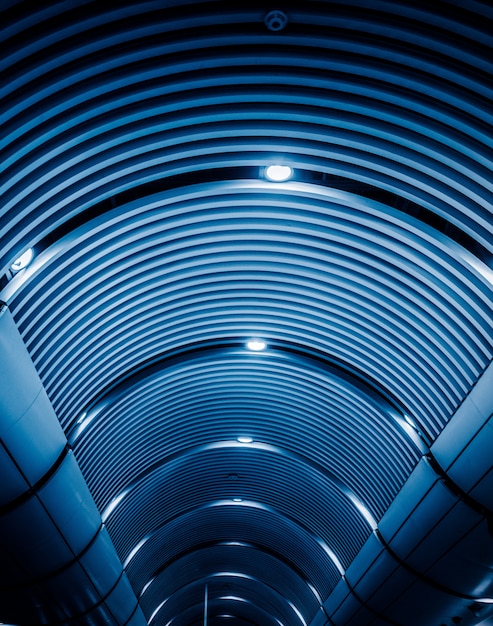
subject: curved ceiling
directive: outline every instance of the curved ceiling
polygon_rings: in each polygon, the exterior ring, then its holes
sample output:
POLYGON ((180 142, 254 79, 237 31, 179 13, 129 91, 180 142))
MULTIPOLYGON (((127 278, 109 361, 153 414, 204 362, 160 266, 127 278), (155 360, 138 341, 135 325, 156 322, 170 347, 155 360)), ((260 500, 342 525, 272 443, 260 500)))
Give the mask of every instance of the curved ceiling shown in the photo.
MULTIPOLYGON (((379 524, 423 457, 432 458, 431 449, 492 360, 492 335, 491 32, 493 9, 481 1, 394 2, 366 0, 286 2, 272 7, 264 2, 126 1, 115 3, 68 1, 35 3, 9 2, 3 4, 2 112, 0 299, 8 305, 150 626, 202 624, 206 598, 210 625, 232 623, 286 626, 339 623, 325 603, 367 542, 379 534, 379 524), (277 163, 291 166, 293 175, 285 182, 270 182, 265 168, 277 163), (263 19, 272 8, 284 10, 288 23, 270 31, 263 19), (35 257, 27 268, 15 273, 10 265, 30 247, 35 257), (252 337, 266 342, 265 350, 251 351, 245 343, 252 337)), ((359 617, 350 624, 418 623, 388 617, 373 605, 373 621, 359 617)), ((469 600, 480 601, 484 594, 467 591, 469 600)), ((468 623, 480 623, 470 610, 468 623)))

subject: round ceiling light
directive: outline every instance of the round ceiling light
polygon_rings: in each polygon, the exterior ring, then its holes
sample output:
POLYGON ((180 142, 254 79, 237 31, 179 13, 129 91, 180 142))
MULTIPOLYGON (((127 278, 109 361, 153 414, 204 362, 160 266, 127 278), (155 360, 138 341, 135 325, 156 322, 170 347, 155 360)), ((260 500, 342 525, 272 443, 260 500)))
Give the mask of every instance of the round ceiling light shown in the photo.
POLYGON ((268 179, 274 182, 282 182, 288 180, 292 175, 293 171, 291 167, 286 165, 271 165, 266 168, 265 174, 268 179))
POLYGON ((248 341, 246 345, 249 350, 256 351, 261 351, 265 349, 266 345, 266 344, 263 340, 257 339, 252 339, 248 341))
POLYGON ((34 252, 32 248, 29 248, 10 265, 10 270, 14 273, 18 272, 21 270, 26 268, 31 262, 34 256, 34 252))

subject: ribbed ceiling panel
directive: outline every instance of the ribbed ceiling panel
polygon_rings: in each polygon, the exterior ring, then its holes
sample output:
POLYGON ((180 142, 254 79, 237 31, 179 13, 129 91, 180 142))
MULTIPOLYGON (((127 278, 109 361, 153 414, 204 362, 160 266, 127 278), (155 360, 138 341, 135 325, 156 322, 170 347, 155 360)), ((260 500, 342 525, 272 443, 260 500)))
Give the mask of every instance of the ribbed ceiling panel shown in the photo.
MULTIPOLYGON (((284 596, 278 593, 274 589, 254 578, 239 574, 220 576, 208 575, 209 582, 207 587, 208 597, 208 609, 209 618, 213 620, 224 613, 228 614, 242 612, 242 608, 246 610, 245 604, 251 603, 253 610, 258 614, 262 624, 271 622, 284 624, 295 623, 304 624, 303 615, 299 613, 296 607, 289 604, 284 596)), ((204 607, 205 579, 188 585, 180 591, 175 592, 161 607, 150 624, 190 624, 193 619, 180 609, 184 604, 193 610, 195 619, 203 615, 204 607)), ((248 612, 244 616, 251 615, 252 609, 248 606, 248 612)))
POLYGON ((152 623, 182 626, 201 623, 204 586, 210 582, 212 625, 229 622, 295 625, 290 597, 308 625, 316 602, 323 603, 408 478, 493 358, 492 257, 491 8, 484 3, 365 0, 284 2, 289 24, 279 33, 266 29, 264 2, 124 0, 117 4, 70 0, 52 3, 6 2, 0 10, 4 53, 0 59, 1 139, 0 299, 8 304, 137 593, 152 623), (264 179, 267 165, 278 162, 292 166, 290 181, 274 184, 264 179), (13 276, 9 265, 29 246, 36 254, 30 267, 13 276), (253 354, 244 345, 252 336, 266 341, 266 351, 253 354), (231 584, 234 590, 222 600, 221 584, 231 584))
POLYGON ((351 486, 375 516, 379 515, 399 488, 418 457, 417 451, 384 406, 378 406, 377 401, 350 387, 346 381, 305 368, 296 361, 286 366, 275 359, 253 357, 243 350, 229 357, 216 357, 174 368, 127 392, 121 400, 110 404, 109 409, 91 419, 93 412, 81 426, 80 435, 72 441, 98 504, 103 508, 129 484, 154 465, 179 452, 186 441, 187 447, 235 439, 246 434, 263 443, 280 446, 330 470, 345 484, 351 486), (101 471, 104 466, 112 468, 112 472, 101 481, 101 471), (374 481, 365 476, 370 465, 374 481), (109 444, 116 441, 121 443, 116 447, 109 444), (137 466, 134 458, 141 459, 137 466))
MULTIPOLYGON (((330 150, 331 171, 344 171, 361 180, 370 179, 409 198, 410 188, 420 188, 424 203, 445 202, 449 206, 435 209, 476 235, 489 224, 482 200, 488 188, 487 136, 483 126, 491 121, 487 102, 492 93, 482 57, 491 38, 478 21, 468 28, 475 15, 456 8, 462 22, 452 41, 446 29, 451 19, 431 13, 427 5, 414 10, 386 3, 355 12, 349 3, 324 8, 323 3, 310 3, 306 11, 294 11, 291 32, 282 37, 268 32, 260 23, 266 7, 252 5, 244 12, 224 3, 200 3, 190 8, 187 2, 165 11, 159 3, 129 4, 127 8, 84 19, 84 10, 61 11, 57 20, 40 14, 38 29, 13 38, 4 93, 6 98, 4 142, 11 155, 7 160, 12 207, 26 206, 24 211, 12 210, 12 224, 21 239, 35 227, 40 237, 85 205, 83 193, 90 193, 89 204, 134 184, 139 171, 146 178, 154 165, 161 165, 152 178, 162 177, 174 159, 230 152, 233 159, 242 159, 243 146, 209 145, 220 137, 224 114, 208 129, 200 129, 203 115, 210 115, 212 105, 228 106, 226 121, 236 118, 235 107, 253 109, 253 116, 265 118, 264 104, 274 103, 276 114, 280 103, 292 103, 303 114, 305 106, 316 106, 315 133, 329 143, 322 151, 330 150), (166 137, 173 147, 160 155, 153 147, 154 121, 170 125, 169 114, 181 112, 182 125, 199 125, 199 136, 166 137), (350 124, 347 139, 335 138, 333 151, 330 145, 330 128, 338 128, 343 114, 358 118, 362 135, 350 124), (51 219, 33 223, 32 211, 40 202, 49 201, 51 219), (410 13, 407 23, 399 23, 393 13, 410 13), (374 141, 384 131, 385 140, 377 150, 374 141), (399 145, 403 141, 412 152, 406 157, 399 145), (139 138, 132 151, 132 128, 139 138), (104 142, 108 124, 115 129, 104 142), (414 43, 411 49, 402 44, 406 40, 414 43), (320 133, 319 123, 330 126, 320 133)), ((269 132, 263 148, 292 152, 285 138, 279 145, 269 132)), ((309 155, 309 143, 305 140, 294 152, 309 155)), ((290 127, 295 131, 300 120, 289 110, 290 127)))
POLYGON ((284 193, 271 185, 244 182, 239 197, 232 194, 232 184, 193 189, 179 202, 156 198, 144 208, 140 202, 90 223, 87 234, 64 239, 61 256, 52 258, 25 294, 34 305, 12 302, 19 324, 63 423, 75 404, 83 407, 94 394, 94 387, 110 383, 142 362, 181 343, 192 343, 222 336, 248 336, 252 331, 317 348, 368 373, 405 402, 430 434, 440 431, 449 414, 489 357, 490 316, 488 300, 479 291, 485 280, 455 254, 456 248, 447 241, 433 246, 428 232, 419 223, 346 194, 323 194, 293 183, 284 193), (282 311, 262 306, 251 285, 276 282, 282 289, 282 311), (303 282, 305 289, 316 282, 315 318, 290 287, 303 282), (403 334, 388 326, 389 318, 401 321, 411 335, 406 347, 403 334), (219 194, 214 203, 195 200, 194 194, 219 194), (222 297, 218 307, 209 297, 219 285, 222 297), (293 192, 299 190, 304 201, 303 210, 293 192), (395 370, 395 363, 406 360, 406 369, 395 370), (59 398, 71 401, 66 410, 59 398), (56 266, 57 280, 51 278, 56 266))
POLYGON ((243 446, 232 442, 202 450, 191 451, 158 468, 136 485, 105 520, 112 533, 114 544, 124 561, 135 546, 157 526, 189 510, 223 498, 232 501, 241 500, 258 502, 292 519, 315 534, 331 547, 345 567, 349 565, 372 529, 340 484, 307 463, 304 459, 254 444, 243 446))
POLYGON ((268 508, 253 502, 235 503, 231 501, 220 501, 203 507, 193 509, 161 526, 156 528, 154 532, 143 539, 141 544, 132 557, 126 561, 126 571, 138 595, 149 581, 172 562, 198 548, 213 544, 232 541, 241 544, 246 543, 282 561, 303 579, 311 584, 317 595, 325 597, 340 579, 340 572, 329 551, 317 538, 292 520, 287 518, 268 508))
MULTIPOLYGON (((215 544, 188 554, 174 561, 155 577, 152 582, 141 595, 140 602, 143 607, 149 606, 149 611, 156 606, 163 605, 158 615, 161 623, 166 623, 165 614, 169 614, 170 601, 174 596, 178 602, 183 602, 182 594, 188 594, 192 584, 203 597, 205 584, 208 584, 208 597, 211 603, 232 591, 239 577, 244 583, 258 585, 262 580, 265 594, 271 596, 274 601, 284 593, 283 610, 293 611, 293 606, 308 623, 319 608, 317 598, 297 572, 290 569, 288 565, 270 554, 248 544, 240 545, 215 544), (196 574, 192 580, 189 575, 190 570, 196 574)), ((292 615, 288 623, 294 619, 292 615)))

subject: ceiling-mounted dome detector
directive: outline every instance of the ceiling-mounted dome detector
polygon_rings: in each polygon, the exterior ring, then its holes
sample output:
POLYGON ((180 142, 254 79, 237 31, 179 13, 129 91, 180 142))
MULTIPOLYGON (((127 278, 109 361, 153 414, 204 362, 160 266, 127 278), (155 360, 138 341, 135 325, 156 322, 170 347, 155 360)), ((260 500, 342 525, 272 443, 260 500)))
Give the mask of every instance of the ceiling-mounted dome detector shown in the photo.
POLYGON ((265 341, 258 339, 251 339, 247 341, 246 345, 249 350, 256 351, 261 351, 265 349, 266 345, 265 341))
POLYGON ((286 165, 271 165, 266 168, 265 173, 267 179, 276 182, 282 182, 288 180, 292 175, 293 171, 291 167, 286 165))
POLYGON ((267 28, 272 31, 276 32, 284 29, 288 22, 288 18, 286 14, 282 11, 278 10, 272 10, 265 16, 264 21, 267 28))
POLYGON ((29 248, 10 265, 10 270, 14 273, 18 272, 23 269, 24 269, 30 264, 34 257, 34 250, 31 248, 29 248))

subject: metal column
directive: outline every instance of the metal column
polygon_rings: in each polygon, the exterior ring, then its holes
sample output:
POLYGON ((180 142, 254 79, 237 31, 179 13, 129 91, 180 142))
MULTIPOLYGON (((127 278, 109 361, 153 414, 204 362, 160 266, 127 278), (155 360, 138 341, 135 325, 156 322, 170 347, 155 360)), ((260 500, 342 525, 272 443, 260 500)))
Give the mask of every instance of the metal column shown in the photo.
POLYGON ((404 626, 419 624, 466 625, 478 624, 488 618, 493 619, 493 582, 491 571, 493 554, 493 364, 489 365, 431 448, 431 453, 423 457, 378 525, 377 531, 370 537, 324 605, 334 625, 357 626, 364 624, 398 624, 404 626))
POLYGON ((8 309, 4 305, 0 312, 0 622, 27 625, 46 624, 144 626, 146 622, 101 518, 30 357, 8 309))

